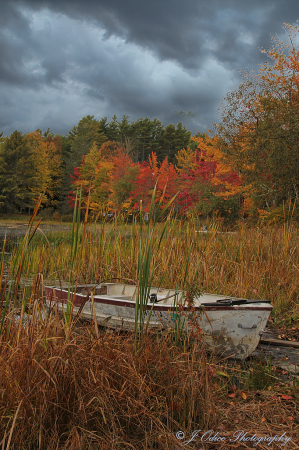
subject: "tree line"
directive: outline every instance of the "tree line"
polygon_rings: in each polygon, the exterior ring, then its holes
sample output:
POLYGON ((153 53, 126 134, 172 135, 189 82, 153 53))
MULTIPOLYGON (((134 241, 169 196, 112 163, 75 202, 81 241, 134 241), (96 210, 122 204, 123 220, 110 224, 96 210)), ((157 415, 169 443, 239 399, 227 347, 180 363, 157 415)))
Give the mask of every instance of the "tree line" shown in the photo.
POLYGON ((39 193, 43 192, 43 201, 42 206, 57 209, 61 213, 70 213, 70 208, 68 196, 71 188, 71 178, 76 167, 80 167, 82 160, 90 151, 94 144, 99 148, 103 143, 114 142, 120 148, 136 163, 141 163, 147 160, 151 153, 155 152, 160 163, 167 157, 169 161, 175 161, 175 155, 182 147, 187 147, 190 142, 191 133, 180 122, 176 125, 170 124, 165 126, 157 119, 151 120, 147 118, 131 122, 128 116, 123 116, 121 122, 114 116, 109 123, 106 118, 99 120, 90 115, 81 119, 77 125, 73 127, 67 135, 52 134, 49 129, 45 132, 38 130, 24 135, 17 131, 6 137, 0 136, 0 207, 3 212, 22 212, 33 206, 39 193))
POLYGON ((86 116, 66 136, 56 135, 47 130, 44 134, 40 129, 24 135, 17 131, 2 139, 0 150, 0 198, 2 212, 25 212, 27 208, 32 208, 41 192, 43 193, 42 207, 57 211, 61 215, 71 213, 77 189, 81 189, 83 209, 88 204, 91 215, 96 216, 110 210, 122 214, 140 210, 141 201, 145 214, 149 209, 153 191, 156 185, 156 201, 161 201, 165 205, 172 197, 177 196, 174 203, 177 214, 195 213, 208 214, 217 210, 226 215, 236 208, 240 210, 240 188, 241 182, 238 176, 223 159, 223 155, 217 149, 217 139, 201 133, 191 138, 191 132, 180 124, 164 126, 157 120, 141 119, 130 124, 126 116, 118 123, 114 117, 109 124, 106 119, 98 120, 91 116, 86 116), (145 141, 145 130, 149 131, 147 141, 145 141))

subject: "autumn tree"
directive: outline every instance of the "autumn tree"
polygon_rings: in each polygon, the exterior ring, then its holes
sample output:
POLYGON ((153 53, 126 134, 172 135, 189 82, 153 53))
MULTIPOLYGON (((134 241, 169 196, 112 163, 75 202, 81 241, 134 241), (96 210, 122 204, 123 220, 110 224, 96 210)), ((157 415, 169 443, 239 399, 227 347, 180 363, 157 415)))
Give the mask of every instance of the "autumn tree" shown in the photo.
POLYGON ((69 204, 67 198, 71 185, 71 181, 70 177, 73 173, 75 168, 80 166, 82 161, 83 156, 89 152, 94 142, 98 147, 108 139, 101 130, 99 121, 92 116, 88 115, 80 120, 77 126, 73 127, 69 134, 70 140, 70 151, 64 167, 64 173, 61 191, 62 197, 60 204, 60 210, 66 213, 69 209, 69 204))
POLYGON ((25 137, 34 155, 36 174, 38 182, 38 191, 43 194, 42 206, 56 207, 62 178, 61 139, 57 136, 55 136, 50 133, 48 133, 43 137, 39 129, 35 131, 27 134, 25 137))
POLYGON ((60 195, 60 189, 62 184, 63 174, 63 163, 62 150, 63 144, 61 138, 57 135, 50 134, 44 139, 44 143, 46 147, 46 152, 48 156, 48 168, 49 172, 50 182, 45 192, 46 198, 46 205, 50 207, 56 208, 57 207, 60 195))
POLYGON ((83 203, 82 201, 83 209, 86 204, 88 195, 90 200, 90 209, 93 214, 97 214, 109 206, 110 198, 113 192, 112 181, 113 183, 113 172, 116 180, 117 170, 115 170, 115 163, 117 160, 117 155, 121 154, 121 149, 113 142, 107 141, 99 147, 95 141, 87 155, 83 156, 81 165, 75 168, 73 174, 71 175, 72 183, 72 188, 68 197, 71 205, 74 203, 75 191, 77 188, 82 189, 83 203))
POLYGON ((113 170, 110 176, 110 206, 114 209, 116 209, 119 213, 122 209, 126 210, 132 206, 132 200, 131 196, 132 192, 136 189, 136 180, 139 170, 139 165, 134 163, 133 162, 130 157, 123 152, 121 148, 120 150, 119 148, 118 155, 113 157, 113 170))
POLYGON ((288 199, 299 199, 299 104, 299 67, 298 26, 285 24, 286 41, 275 40, 273 48, 263 52, 269 59, 269 63, 264 63, 257 75, 247 75, 243 83, 234 91, 227 94, 222 109, 221 122, 216 126, 221 150, 227 155, 231 164, 241 175, 247 186, 251 187, 256 204, 260 206, 267 206, 278 205, 288 199))
POLYGON ((204 137, 193 137, 192 140, 198 146, 194 149, 188 147, 177 153, 177 170, 179 174, 178 183, 180 191, 179 196, 179 202, 184 212, 193 212, 205 215, 213 213, 217 213, 221 216, 228 217, 231 215, 235 218, 241 206, 241 201, 242 187, 241 180, 236 171, 233 171, 227 162, 225 156, 217 147, 217 138, 212 138, 205 134, 204 137))
POLYGON ((135 208, 139 208, 139 203, 142 199, 144 211, 149 211, 153 192, 156 185, 156 193, 155 202, 160 202, 161 199, 164 207, 172 197, 177 193, 177 173, 172 163, 169 163, 166 157, 162 163, 158 163, 157 154, 153 153, 149 157, 148 162, 143 162, 139 167, 139 171, 136 179, 137 189, 132 194, 132 198, 135 202, 135 208))

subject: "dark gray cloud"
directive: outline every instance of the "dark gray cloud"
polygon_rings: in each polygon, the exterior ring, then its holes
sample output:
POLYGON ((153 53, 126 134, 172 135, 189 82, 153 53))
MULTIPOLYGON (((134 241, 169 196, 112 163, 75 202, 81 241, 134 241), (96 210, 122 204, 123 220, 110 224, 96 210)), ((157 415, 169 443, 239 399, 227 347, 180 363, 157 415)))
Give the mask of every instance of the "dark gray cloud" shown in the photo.
POLYGON ((253 0, 249 1, 223 0, 153 0, 149 2, 132 0, 87 0, 83 2, 79 0, 27 0, 21 3, 36 9, 46 8, 75 18, 92 20, 105 28, 107 36, 114 34, 154 51, 163 59, 174 59, 187 67, 197 67, 201 60, 201 56, 205 55, 210 42, 215 42, 214 49, 209 50, 222 60, 231 63, 240 61, 247 53, 251 53, 252 44, 256 44, 258 47, 269 43, 269 34, 279 32, 283 22, 292 22, 298 19, 299 8, 297 0, 253 0), (251 44, 246 46, 246 40, 249 36, 251 44))
POLYGON ((166 123, 180 120, 174 111, 191 111, 196 115, 183 118, 184 123, 195 132, 211 126, 212 122, 217 120, 217 108, 226 92, 236 86, 240 81, 239 68, 257 69, 266 57, 259 52, 260 47, 268 48, 271 44, 270 35, 281 34, 283 21, 293 23, 299 18, 298 0, 254 0, 248 1, 224 0, 152 0, 148 2, 128 0, 59 0, 26 0, 20 1, 2 0, 0 20, 0 128, 6 135, 17 129, 26 132, 38 128, 50 128, 55 132, 65 133, 86 114, 93 114, 98 118, 106 116, 129 114, 133 120, 145 116, 158 118, 166 123))

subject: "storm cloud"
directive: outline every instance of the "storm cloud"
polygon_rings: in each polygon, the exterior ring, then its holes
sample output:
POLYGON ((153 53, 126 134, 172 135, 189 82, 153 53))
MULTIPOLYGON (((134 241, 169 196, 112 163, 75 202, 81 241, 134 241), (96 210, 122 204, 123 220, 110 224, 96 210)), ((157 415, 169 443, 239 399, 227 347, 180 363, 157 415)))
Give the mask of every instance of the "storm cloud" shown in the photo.
POLYGON ((85 115, 90 114, 96 118, 129 115, 133 121, 140 117, 156 117, 166 124, 180 120, 195 133, 211 127, 213 122, 217 122, 217 110, 226 92, 236 87, 241 82, 240 69, 258 70, 258 64, 265 61, 265 56, 258 50, 271 47, 271 35, 283 35, 282 26, 284 22, 294 23, 299 17, 298 0, 237 1, 233 0, 153 0, 149 2, 128 0, 104 0, 92 1, 70 0, 50 1, 36 0, 12 1, 2 0, 0 20, 0 131, 7 135, 16 129, 23 132, 50 127, 53 132, 64 134, 85 115), (176 111, 193 112, 188 115, 178 115, 176 111))

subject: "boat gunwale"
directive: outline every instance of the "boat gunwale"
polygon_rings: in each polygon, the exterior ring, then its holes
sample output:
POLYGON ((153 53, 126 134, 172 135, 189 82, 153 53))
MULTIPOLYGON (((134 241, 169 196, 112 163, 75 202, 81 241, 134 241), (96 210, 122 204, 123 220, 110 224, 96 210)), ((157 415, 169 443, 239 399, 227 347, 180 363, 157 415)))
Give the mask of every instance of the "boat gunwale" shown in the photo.
MULTIPOLYGON (((249 310, 250 311, 268 311, 273 309, 273 307, 270 303, 266 303, 262 301, 255 300, 253 303, 234 305, 229 305, 221 304, 217 305, 211 302, 211 306, 206 304, 200 305, 195 305, 194 307, 197 312, 203 309, 206 311, 224 311, 229 310, 234 311, 238 310, 243 311, 249 310)), ((103 304, 107 304, 124 307, 135 308, 136 302, 131 300, 114 297, 113 295, 100 294, 92 296, 95 303, 103 304)), ((156 303, 148 303, 145 310, 162 311, 168 311, 180 307, 187 311, 189 306, 185 305, 179 305, 156 303)), ((80 306, 79 301, 86 299, 88 294, 82 294, 76 292, 74 306, 80 306)), ((56 292, 68 294, 68 290, 62 289, 56 286, 45 286, 45 288, 56 292)), ((58 298, 51 300, 54 302, 61 299, 61 303, 66 303, 67 298, 58 298)), ((217 296, 217 294, 207 294, 213 296, 217 296)), ((234 300, 233 296, 231 299, 234 300)))

